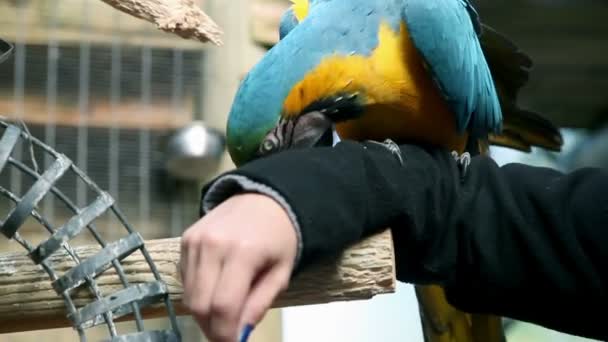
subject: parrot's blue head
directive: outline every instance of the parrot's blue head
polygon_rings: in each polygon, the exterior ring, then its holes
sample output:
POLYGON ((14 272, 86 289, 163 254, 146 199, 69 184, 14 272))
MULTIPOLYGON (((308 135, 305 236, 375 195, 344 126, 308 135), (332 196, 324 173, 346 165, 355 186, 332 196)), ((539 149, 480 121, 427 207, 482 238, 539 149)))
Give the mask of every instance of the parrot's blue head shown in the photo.
MULTIPOLYGON (((362 70, 368 66, 362 61, 371 54, 377 44, 381 16, 375 4, 362 0, 347 1, 329 0, 297 0, 282 18, 280 29, 281 40, 273 46, 245 77, 236 93, 227 124, 227 143, 229 153, 234 163, 238 166, 258 157, 262 151, 272 149, 273 141, 294 133, 303 139, 292 144, 311 145, 323 140, 332 124, 324 114, 345 115, 356 115, 360 110, 360 105, 365 98, 357 85, 361 83, 353 78, 363 79, 366 75, 362 70), (297 130, 304 127, 315 128, 314 132, 302 132, 297 130), (349 14, 347 20, 340 20, 345 14, 349 14)), ((382 15, 384 22, 393 15, 388 11, 382 15)), ((394 15, 394 27, 398 27, 398 17, 394 15)))
POLYGON ((228 118, 227 129, 227 144, 229 153, 234 163, 238 166, 256 158, 265 138, 273 128, 277 126, 284 112, 284 103, 291 90, 318 61, 314 59, 294 42, 285 41, 280 45, 275 45, 247 75, 242 82, 237 92, 228 118), (304 54, 311 57, 304 58, 304 54))

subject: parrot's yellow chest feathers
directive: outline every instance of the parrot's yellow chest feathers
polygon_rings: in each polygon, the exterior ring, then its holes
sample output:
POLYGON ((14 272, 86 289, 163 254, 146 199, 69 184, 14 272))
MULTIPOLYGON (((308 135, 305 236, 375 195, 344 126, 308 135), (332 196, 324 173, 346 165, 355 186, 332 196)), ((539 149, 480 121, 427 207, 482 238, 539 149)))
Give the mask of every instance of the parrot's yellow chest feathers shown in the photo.
POLYGON ((318 101, 339 95, 358 94, 364 108, 364 115, 354 120, 346 121, 336 126, 342 139, 369 139, 422 140, 460 149, 464 146, 464 137, 456 136, 455 119, 431 78, 418 51, 410 39, 405 24, 401 24, 399 33, 383 23, 379 29, 377 47, 369 56, 361 55, 332 55, 325 58, 298 83, 294 87, 284 101, 283 116, 298 116, 308 106, 318 101))
POLYGON ((297 115, 306 107, 315 101, 341 93, 363 93, 368 103, 398 102, 401 97, 401 90, 407 88, 406 83, 412 83, 411 76, 407 71, 400 36, 387 26, 383 25, 380 29, 378 46, 370 56, 356 55, 332 55, 327 57, 314 69, 309 72, 303 80, 294 87, 284 102, 284 110, 287 115, 297 115))

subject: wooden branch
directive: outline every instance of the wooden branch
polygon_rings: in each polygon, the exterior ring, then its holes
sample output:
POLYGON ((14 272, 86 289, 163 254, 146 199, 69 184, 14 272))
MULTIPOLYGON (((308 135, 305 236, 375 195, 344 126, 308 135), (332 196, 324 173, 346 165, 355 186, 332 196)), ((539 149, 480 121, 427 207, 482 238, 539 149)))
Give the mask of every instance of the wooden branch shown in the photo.
POLYGON ((217 45, 223 45, 220 36, 223 33, 216 23, 195 4, 193 0, 102 0, 102 1, 119 10, 133 16, 150 22, 156 24, 159 29, 167 32, 175 34, 185 39, 192 39, 204 42, 211 42, 217 45))
MULTIPOLYGON (((394 292, 396 280, 392 239, 390 231, 386 231, 363 240, 344 251, 340 256, 326 260, 305 270, 292 280, 290 288, 280 296, 273 305, 274 308, 341 301, 368 299, 376 295, 394 292)), ((66 318, 66 311, 63 300, 55 293, 47 276, 41 268, 34 265, 25 253, 0 253, 0 333, 27 331, 71 326, 66 318)), ((178 270, 180 238, 147 241, 146 246, 163 279, 167 283, 172 301, 179 315, 187 315, 187 311, 181 304, 182 289, 178 270)), ((138 252, 121 261, 129 282, 135 284, 154 280, 142 255, 138 252)), ((103 294, 107 295, 123 288, 113 268, 95 279, 103 294)), ((50 258, 50 263, 60 275, 73 267, 73 263, 63 253, 57 253, 50 258)), ((167 314, 163 305, 146 308, 143 313, 145 318, 163 317, 167 314)), ((91 298, 88 290, 82 289, 72 295, 77 307, 90 302, 91 298)), ((92 255, 100 248, 96 246, 75 247, 76 252, 84 259, 92 255)))

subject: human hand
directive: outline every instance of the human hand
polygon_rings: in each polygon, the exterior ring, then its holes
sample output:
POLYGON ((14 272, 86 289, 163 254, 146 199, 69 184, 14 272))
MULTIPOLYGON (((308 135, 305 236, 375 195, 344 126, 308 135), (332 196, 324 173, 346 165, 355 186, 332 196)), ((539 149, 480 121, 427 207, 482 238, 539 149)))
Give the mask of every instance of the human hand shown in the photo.
POLYGON ((185 231, 182 238, 180 268, 184 290, 183 299, 185 306, 189 309, 205 335, 211 342, 235 342, 245 327, 254 326, 261 320, 279 293, 287 288, 294 265, 297 248, 297 239, 295 230, 287 213, 276 201, 267 196, 259 194, 242 194, 230 198, 215 208, 185 231))

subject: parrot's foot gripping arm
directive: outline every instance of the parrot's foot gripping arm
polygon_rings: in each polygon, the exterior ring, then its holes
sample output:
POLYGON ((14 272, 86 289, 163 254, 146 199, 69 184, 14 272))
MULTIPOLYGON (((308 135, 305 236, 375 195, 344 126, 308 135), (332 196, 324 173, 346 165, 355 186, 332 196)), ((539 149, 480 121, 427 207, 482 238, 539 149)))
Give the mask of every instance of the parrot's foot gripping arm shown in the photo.
POLYGON ((451 153, 454 158, 458 164, 459 167, 462 174, 461 179, 463 179, 466 175, 467 169, 471 162, 471 156, 469 152, 465 152, 462 154, 457 153, 459 152, 453 151, 451 153))
MULTIPOLYGON (((471 162, 471 153, 467 152, 460 154, 456 151, 452 151, 451 154, 456 161, 461 172, 461 179, 464 179, 469 166, 471 162)), ((404 161, 401 149, 399 147, 395 142, 390 139, 387 139, 382 142, 372 140, 368 140, 365 142, 373 143, 379 145, 388 149, 399 161, 401 165, 404 165, 404 161)))
POLYGON ((380 142, 372 140, 367 140, 367 143, 368 142, 380 145, 388 149, 399 161, 401 165, 404 165, 404 162, 401 150, 399 147, 393 140, 390 139, 386 139, 382 142, 380 142))

